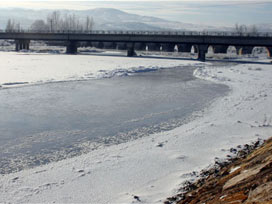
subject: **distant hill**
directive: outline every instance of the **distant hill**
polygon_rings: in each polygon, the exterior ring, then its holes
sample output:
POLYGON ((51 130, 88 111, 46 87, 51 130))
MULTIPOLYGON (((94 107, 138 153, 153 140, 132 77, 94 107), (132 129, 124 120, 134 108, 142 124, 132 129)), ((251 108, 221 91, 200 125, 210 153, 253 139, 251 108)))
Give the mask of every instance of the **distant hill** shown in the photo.
MULTIPOLYGON (((148 16, 144 16, 128 13, 117 9, 107 8, 96 8, 98 9, 82 10, 60 10, 62 15, 69 14, 73 13, 83 20, 88 16, 92 16, 94 19, 95 25, 94 29, 99 30, 148 30, 152 31, 167 30, 180 30, 201 31, 205 30, 210 31, 214 31, 218 30, 229 31, 233 29, 229 27, 220 27, 201 25, 179 22, 165 20, 165 19, 148 16)), ((48 14, 52 12, 52 10, 40 10, 24 9, 12 8, 6 9, 0 8, 0 29, 4 29, 9 18, 13 19, 21 23, 22 28, 29 28, 32 23, 37 19, 41 19, 45 20, 47 18, 48 14)), ((272 31, 272 24, 261 24, 256 27, 261 31, 272 31)))

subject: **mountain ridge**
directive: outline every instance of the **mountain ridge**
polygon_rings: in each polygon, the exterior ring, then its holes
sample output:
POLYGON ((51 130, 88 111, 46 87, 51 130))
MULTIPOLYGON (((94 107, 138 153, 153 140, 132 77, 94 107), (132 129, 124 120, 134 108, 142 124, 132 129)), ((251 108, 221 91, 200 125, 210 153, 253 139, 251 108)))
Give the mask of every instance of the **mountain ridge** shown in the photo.
MULTIPOLYGON (((177 30, 180 31, 184 31, 188 30, 193 31, 232 31, 234 27, 220 27, 194 24, 174 21, 167 20, 162 18, 155 17, 130 13, 118 9, 110 8, 94 8, 96 9, 76 10, 66 10, 68 9, 59 10, 62 15, 70 14, 74 14, 78 16, 82 21, 88 16, 93 16, 95 24, 94 29, 97 30, 140 30, 161 31, 166 30, 173 31, 177 30)), ((20 22, 23 29, 27 29, 34 21, 39 19, 46 20, 47 16, 55 10, 47 9, 39 9, 39 10, 20 8, 0 8, 0 29, 5 29, 6 24, 9 19, 13 19, 20 22)), ((266 31, 272 32, 272 24, 258 24, 257 27, 259 31, 266 31)))

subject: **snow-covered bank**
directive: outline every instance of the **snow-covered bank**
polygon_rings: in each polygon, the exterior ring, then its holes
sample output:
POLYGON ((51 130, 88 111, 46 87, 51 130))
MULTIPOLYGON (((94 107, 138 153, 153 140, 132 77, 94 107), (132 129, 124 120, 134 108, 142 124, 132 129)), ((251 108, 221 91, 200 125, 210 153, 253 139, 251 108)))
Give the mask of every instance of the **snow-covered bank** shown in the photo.
MULTIPOLYGON (((211 163, 215 157, 222 157, 229 153, 225 150, 236 145, 245 143, 258 138, 266 138, 272 135, 272 124, 271 120, 272 112, 271 106, 272 102, 272 70, 271 65, 262 65, 245 64, 232 67, 228 66, 222 67, 204 66, 194 71, 197 77, 228 85, 232 90, 229 95, 219 99, 212 104, 210 108, 198 114, 204 117, 199 117, 187 124, 170 131, 152 135, 130 142, 99 149, 88 154, 28 170, 0 177, 0 202, 23 203, 27 202, 34 203, 40 202, 53 203, 81 203, 85 202, 92 203, 103 203, 140 202, 160 202, 167 197, 174 194, 180 183, 186 179, 190 178, 190 172, 201 169, 211 163)), ((160 60, 158 64, 164 62, 160 60)), ((140 60, 139 64, 144 63, 140 60)))
POLYGON ((165 59, 132 58, 116 56, 105 56, 83 55, 50 54, 26 53, 4 52, 0 52, 1 67, 0 68, 0 86, 7 87, 15 85, 42 83, 61 81, 84 80, 95 78, 111 77, 115 75, 125 75, 143 70, 147 71, 154 70, 161 68, 178 66, 183 65, 193 65, 199 63, 195 61, 169 60, 165 59))

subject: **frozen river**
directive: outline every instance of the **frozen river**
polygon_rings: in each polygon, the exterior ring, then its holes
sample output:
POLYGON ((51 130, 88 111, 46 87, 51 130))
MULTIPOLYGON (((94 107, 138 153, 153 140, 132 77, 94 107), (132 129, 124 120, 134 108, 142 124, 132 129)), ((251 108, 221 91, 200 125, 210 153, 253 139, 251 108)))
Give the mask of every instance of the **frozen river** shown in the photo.
POLYGON ((0 174, 6 173, 70 157, 84 153, 103 145, 108 145, 128 141, 153 133, 172 129, 183 124, 196 111, 200 111, 214 99, 228 92, 228 87, 224 85, 219 85, 193 77, 194 66, 185 66, 168 69, 160 69, 156 71, 135 73, 130 76, 116 77, 83 81, 58 82, 4 89, 0 90, 0 158, 0 174))

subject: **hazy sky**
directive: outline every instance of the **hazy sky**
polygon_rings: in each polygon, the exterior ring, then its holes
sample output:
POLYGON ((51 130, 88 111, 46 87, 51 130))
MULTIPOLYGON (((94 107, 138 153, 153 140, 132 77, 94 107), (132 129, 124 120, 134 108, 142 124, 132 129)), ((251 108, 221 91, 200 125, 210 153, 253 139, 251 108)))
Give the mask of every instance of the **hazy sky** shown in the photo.
POLYGON ((103 0, 73 1, 61 0, 57 1, 51 0, 47 0, 41 1, 37 0, 27 1, 22 0, 18 1, 12 0, 4 1, 0 0, 0 8, 15 7, 34 9, 69 9, 84 10, 98 8, 116 8, 128 12, 142 15, 159 17, 180 22, 215 25, 224 25, 228 26, 233 25, 236 23, 250 24, 265 23, 271 23, 272 5, 272 0, 267 1, 257 0, 254 1, 250 0, 215 0, 211 1, 203 0, 186 0, 162 1, 152 0, 154 1, 139 0, 135 1, 131 0, 119 0, 109 1, 103 0))

